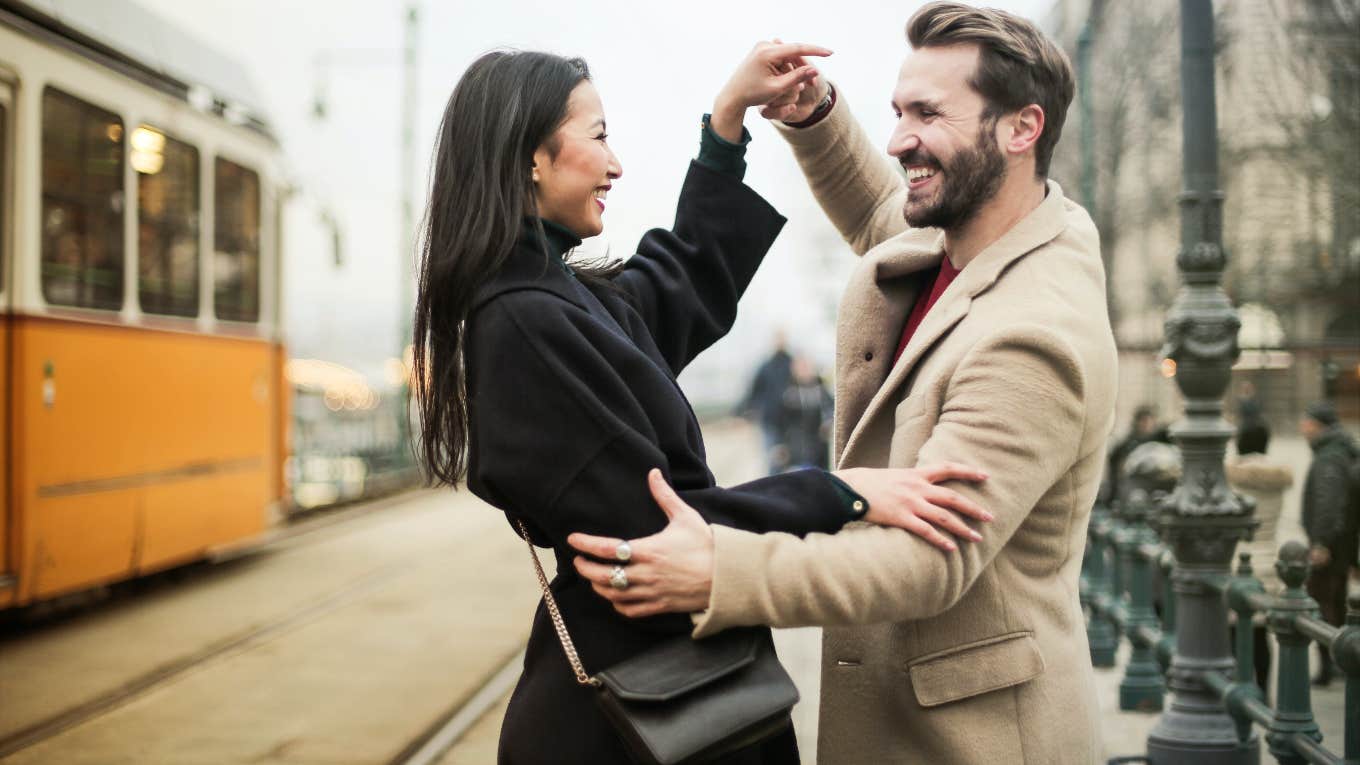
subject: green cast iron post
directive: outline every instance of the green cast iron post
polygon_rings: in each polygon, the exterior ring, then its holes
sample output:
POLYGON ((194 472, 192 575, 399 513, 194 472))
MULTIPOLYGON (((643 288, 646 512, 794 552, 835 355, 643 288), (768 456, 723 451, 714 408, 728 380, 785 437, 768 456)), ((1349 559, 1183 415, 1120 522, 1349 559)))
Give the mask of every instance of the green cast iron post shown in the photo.
POLYGON ((1121 485, 1128 487, 1120 501, 1125 525, 1117 536, 1119 556, 1126 572, 1127 600, 1125 631, 1131 643, 1131 652, 1120 687, 1120 709, 1127 711, 1156 711, 1162 709, 1165 690, 1162 666, 1157 662, 1156 644, 1147 642, 1140 633, 1140 628, 1158 626, 1158 619, 1153 606, 1153 563, 1139 549, 1157 542, 1156 534, 1149 524, 1157 499, 1175 486, 1175 478, 1180 470, 1180 459, 1172 446, 1154 442, 1141 445, 1128 455, 1123 465, 1121 485))
POLYGON ((1251 503, 1234 493, 1227 484, 1223 465, 1227 442, 1235 430, 1222 417, 1222 402, 1238 352, 1237 337, 1240 321, 1220 285, 1227 258, 1222 246, 1222 193, 1219 189, 1214 47, 1213 0, 1180 0, 1182 140, 1181 247, 1176 259, 1184 285, 1165 323, 1164 356, 1176 363, 1176 381, 1185 399, 1185 418, 1171 429, 1181 451, 1184 471, 1175 490, 1160 506, 1159 525, 1165 543, 1172 549, 1176 562, 1172 577, 1177 596, 1176 647, 1166 680, 1172 697, 1148 738, 1148 759, 1156 765, 1246 765, 1259 762, 1259 738, 1253 730, 1245 742, 1239 740, 1236 726, 1209 680, 1228 680, 1234 668, 1225 600, 1214 586, 1228 576, 1236 542, 1249 536, 1254 524, 1251 503))
MULTIPOLYGON (((1086 577, 1088 601, 1093 602, 1110 592, 1111 578, 1108 572, 1107 547, 1100 537, 1103 530, 1109 523, 1109 512, 1102 504, 1094 508, 1088 535, 1088 546, 1084 561, 1087 571, 1086 577)), ((1089 647, 1092 663, 1095 667, 1114 667, 1118 638, 1113 625, 1105 615, 1092 608, 1087 630, 1089 647)))
POLYGON ((1095 197, 1094 128, 1092 115, 1093 109, 1090 92, 1091 66, 1091 47, 1094 35, 1089 18, 1080 32, 1077 43, 1078 65, 1078 93, 1081 130, 1080 134, 1081 186, 1082 205, 1093 218, 1096 214, 1095 197))
POLYGON ((1307 761, 1298 754, 1290 742, 1299 733, 1320 742, 1321 734, 1311 711, 1309 660, 1310 638, 1299 631, 1294 622, 1294 616, 1317 613, 1317 604, 1306 593, 1304 586, 1309 574, 1308 551, 1304 544, 1292 540, 1281 547, 1275 568, 1286 587, 1269 613, 1270 630, 1275 635, 1279 651, 1277 675, 1275 715, 1267 734, 1268 751, 1283 765, 1301 765, 1307 761))
POLYGON ((1345 765, 1360 765, 1360 595, 1351 595, 1348 600, 1346 623, 1341 635, 1333 646, 1333 652, 1345 676, 1344 718, 1351 722, 1345 726, 1344 753, 1345 765))

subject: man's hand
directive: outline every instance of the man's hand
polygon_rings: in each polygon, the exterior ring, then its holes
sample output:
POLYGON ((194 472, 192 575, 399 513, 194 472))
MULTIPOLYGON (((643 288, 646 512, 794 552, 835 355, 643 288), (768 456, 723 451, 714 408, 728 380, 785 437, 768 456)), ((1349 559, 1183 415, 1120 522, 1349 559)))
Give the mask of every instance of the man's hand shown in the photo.
POLYGON ((715 99, 710 125, 719 136, 733 143, 740 142, 745 111, 750 106, 763 106, 762 114, 771 109, 792 113, 799 103, 793 99, 817 76, 817 69, 806 63, 805 56, 829 56, 833 51, 816 45, 761 41, 738 66, 715 99))
POLYGON ((959 539, 972 542, 981 541, 981 535, 966 525, 959 516, 966 516, 982 522, 993 521, 993 516, 975 502, 953 490, 937 485, 947 481, 983 482, 988 476, 978 469, 950 462, 917 468, 873 469, 857 468, 835 471, 835 475, 848 484, 869 503, 869 510, 864 520, 880 525, 901 528, 924 539, 942 550, 952 551, 957 549, 956 543, 938 529, 943 529, 959 539))
MULTIPOLYGON (((624 566, 628 587, 619 590, 610 583, 614 566, 597 563, 579 556, 574 559, 574 566, 580 575, 591 582, 595 592, 613 603, 615 609, 625 616, 636 618, 671 612, 695 612, 707 609, 711 592, 713 565, 713 537, 708 525, 700 515, 680 498, 665 481, 657 468, 648 473, 648 482, 652 495, 670 520, 666 528, 652 536, 629 541, 631 556, 624 566)), ((622 540, 576 533, 568 536, 568 542, 579 551, 603 560, 614 560, 622 540)))

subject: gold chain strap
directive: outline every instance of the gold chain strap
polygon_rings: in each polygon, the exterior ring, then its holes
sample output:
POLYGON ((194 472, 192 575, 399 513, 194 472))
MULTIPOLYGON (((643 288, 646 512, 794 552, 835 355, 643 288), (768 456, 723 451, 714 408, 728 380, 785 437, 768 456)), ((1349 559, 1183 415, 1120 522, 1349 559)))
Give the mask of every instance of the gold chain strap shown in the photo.
POLYGON ((549 612, 563 650, 576 676, 577 682, 582 685, 599 686, 601 681, 589 676, 585 671, 561 615, 556 602, 550 590, 547 579, 525 526, 521 520, 516 518, 515 522, 528 547, 543 593, 544 602, 549 612))

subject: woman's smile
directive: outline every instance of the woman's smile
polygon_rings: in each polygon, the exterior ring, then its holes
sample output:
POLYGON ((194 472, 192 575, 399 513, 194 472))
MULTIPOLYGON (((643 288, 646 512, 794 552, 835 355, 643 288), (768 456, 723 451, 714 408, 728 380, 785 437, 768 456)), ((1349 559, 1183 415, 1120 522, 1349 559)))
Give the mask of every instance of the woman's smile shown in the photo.
POLYGON ((536 173, 535 196, 539 215, 567 228, 584 240, 603 232, 602 216, 606 206, 606 198, 614 180, 622 176, 622 166, 608 145, 604 110, 598 93, 590 81, 583 81, 573 91, 568 103, 568 115, 552 136, 534 154, 534 169, 536 173))

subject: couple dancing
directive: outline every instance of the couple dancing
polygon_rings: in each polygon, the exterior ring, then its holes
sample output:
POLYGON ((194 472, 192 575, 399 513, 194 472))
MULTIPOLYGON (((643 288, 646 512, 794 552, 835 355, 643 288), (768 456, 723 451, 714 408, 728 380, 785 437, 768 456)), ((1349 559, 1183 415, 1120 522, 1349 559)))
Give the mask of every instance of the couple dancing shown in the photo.
MULTIPOLYGON (((1045 176, 1074 88, 1069 62, 1032 24, 1011 14, 932 2, 907 23, 910 48, 890 101, 899 118, 884 156, 872 147, 841 94, 807 60, 831 53, 811 45, 761 43, 740 63, 702 122, 700 149, 681 189, 674 226, 648 232, 626 264, 571 261, 572 248, 602 231, 606 194, 623 169, 607 144, 605 111, 583 61, 530 52, 493 52, 474 62, 453 91, 439 135, 417 303, 415 349, 424 462, 441 483, 462 480, 557 559, 552 591, 587 672, 603 669, 677 635, 710 636, 733 627, 825 625, 819 755, 827 763, 1086 763, 1099 757, 1097 708, 1077 587, 1087 524, 1113 419, 1115 358, 1096 232, 1088 216, 1045 176), (674 379, 686 364, 730 329, 742 293, 785 220, 744 183, 745 111, 756 105, 789 142, 823 208, 861 259, 839 309, 834 471, 803 470, 724 489, 713 482, 697 421, 674 379)), ((545 609, 540 607, 501 736, 501 763, 626 763, 626 748, 573 673, 545 609)), ((797 763, 791 727, 721 760, 728 763, 797 763)))

